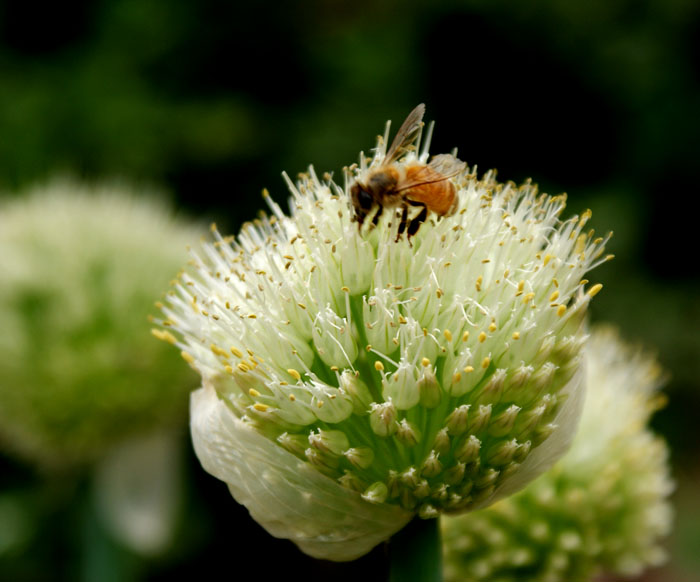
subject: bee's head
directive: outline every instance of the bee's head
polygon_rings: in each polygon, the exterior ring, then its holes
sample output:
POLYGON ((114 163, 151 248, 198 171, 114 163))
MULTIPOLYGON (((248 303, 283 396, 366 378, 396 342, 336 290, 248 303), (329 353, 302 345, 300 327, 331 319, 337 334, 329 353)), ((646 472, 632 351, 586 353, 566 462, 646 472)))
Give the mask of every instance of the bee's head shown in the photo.
POLYGON ((375 203, 374 198, 368 189, 358 182, 354 183, 351 189, 351 199, 357 222, 360 227, 361 227, 366 217, 372 209, 375 203))

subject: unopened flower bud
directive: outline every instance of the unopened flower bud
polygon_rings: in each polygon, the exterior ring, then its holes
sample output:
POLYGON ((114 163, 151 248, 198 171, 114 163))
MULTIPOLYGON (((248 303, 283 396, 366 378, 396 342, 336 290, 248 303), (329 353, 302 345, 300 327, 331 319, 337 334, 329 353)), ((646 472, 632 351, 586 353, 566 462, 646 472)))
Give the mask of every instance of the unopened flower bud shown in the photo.
POLYGON ((455 457, 461 462, 466 464, 474 462, 479 457, 481 446, 481 441, 475 436, 472 434, 462 440, 455 453, 455 457))
POLYGON ((419 387, 415 377, 415 367, 406 362, 402 362, 393 374, 385 378, 382 383, 383 387, 383 394, 384 398, 393 402, 397 409, 402 410, 407 410, 418 404, 420 397, 419 387))
POLYGON ((308 441, 313 447, 323 452, 339 455, 343 453, 349 446, 349 442, 347 436, 342 431, 336 430, 329 430, 320 429, 309 434, 308 441))
POLYGON ((433 372, 429 368, 425 368, 417 383, 420 395, 420 402, 423 407, 430 409, 436 407, 440 402, 442 398, 442 391, 433 372))
POLYGON ((471 405, 464 404, 454 409, 446 419, 446 426, 450 434, 458 436, 464 433, 467 429, 468 412, 471 405))
POLYGON ((357 468, 366 469, 371 465, 374 459, 374 454, 371 448, 367 447, 353 447, 343 452, 344 456, 357 468))
POLYGON ((411 447, 417 444, 421 440, 421 435, 415 425, 409 422, 405 418, 400 421, 397 429, 396 436, 403 445, 406 446, 411 447))
POLYGON ((437 475, 441 472, 443 468, 441 463, 438 458, 438 454, 432 449, 428 456, 424 462, 421 471, 422 475, 429 478, 437 475))
POLYGON ((373 400, 372 396, 366 384, 352 372, 346 369, 340 376, 340 387, 351 399, 354 414, 359 415, 369 414, 370 406, 373 400))
POLYGON ((387 485, 383 482, 378 481, 374 483, 368 487, 362 495, 362 498, 369 502, 374 504, 378 504, 382 503, 386 500, 388 493, 387 485))
POLYGON ((393 435, 398 430, 398 424, 396 420, 396 409, 392 401, 381 403, 372 403, 371 410, 369 418, 372 431, 378 436, 383 437, 387 437, 393 435))

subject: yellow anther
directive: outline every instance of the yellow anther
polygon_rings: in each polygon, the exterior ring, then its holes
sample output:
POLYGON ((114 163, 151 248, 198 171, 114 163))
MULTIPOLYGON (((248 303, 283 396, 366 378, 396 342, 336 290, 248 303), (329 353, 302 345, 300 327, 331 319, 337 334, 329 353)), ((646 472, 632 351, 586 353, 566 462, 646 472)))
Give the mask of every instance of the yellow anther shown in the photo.
POLYGON ((324 401, 320 400, 319 400, 316 405, 319 409, 323 407, 324 405, 324 401))
POLYGON ((214 344, 211 344, 210 347, 211 351, 216 355, 226 357, 228 356, 227 352, 221 348, 214 344))
POLYGON ((489 365, 491 360, 489 356, 487 356, 482 360, 481 365, 481 367, 484 369, 488 368, 489 365))
POLYGON ((344 293, 349 293, 350 291, 350 290, 347 286, 343 286, 342 288, 341 286, 341 291, 346 292, 344 293))
POLYGON ((187 352, 183 351, 181 351, 181 357, 189 364, 193 364, 195 360, 193 356, 187 352))
POLYGON ((478 341, 481 343, 482 343, 487 339, 487 335, 486 333, 482 331, 479 335, 478 337, 478 341))
POLYGON ((248 318, 252 319, 256 319, 257 317, 258 316, 254 314, 250 314, 249 313, 248 318))
POLYGON ((550 296, 549 298, 549 302, 554 302, 559 297, 559 293, 556 289, 550 296))
POLYGON ((453 375, 453 384, 456 383, 458 383, 461 379, 461 373, 457 372, 453 375))
POLYGON ((227 373, 232 374, 233 372, 233 368, 229 365, 224 366, 224 368, 227 373))
POLYGON ((242 358, 243 356, 242 352, 235 347, 231 347, 230 350, 233 355, 239 358, 242 358))
POLYGON ((290 369, 292 368, 288 369, 287 370, 288 374, 290 374, 294 379, 298 381, 301 379, 301 375, 300 374, 296 369, 290 369))
POLYGON ((469 338, 469 331, 465 331, 462 336, 462 340, 463 342, 467 342, 469 338))
POLYGON ((559 317, 563 316, 566 311, 567 308, 566 305, 562 304, 558 306, 557 310, 557 314, 559 317))
POLYGON ((339 367, 337 366, 331 366, 330 369, 331 371, 335 372, 339 371, 339 367))
POLYGON ((467 365, 463 370, 464 373, 470 373, 474 371, 474 367, 470 365, 467 365))
POLYGON ((430 361, 427 357, 423 357, 421 361, 421 364, 424 366, 422 367, 427 367, 430 365, 430 361))
POLYGON ((497 330, 497 325, 493 321, 489 326, 489 328, 488 328, 490 332, 493 332, 497 330))
POLYGON ((249 391, 249 395, 253 397, 257 397, 260 396, 260 392, 253 388, 250 388, 249 391))
POLYGON ((545 267, 548 263, 549 263, 552 258, 552 255, 548 254, 546 254, 543 260, 543 263, 545 267))
POLYGON ((443 333, 443 334, 445 338, 448 342, 452 342, 452 335, 450 330, 446 329, 445 329, 443 333))
POLYGON ((552 282, 554 285, 554 286, 558 288, 559 287, 559 283, 557 279, 553 277, 552 282))
POLYGON ((169 343, 174 345, 177 341, 175 337, 170 332, 163 330, 155 329, 150 330, 154 336, 160 340, 165 341, 169 343))
POLYGON ((517 290, 518 292, 522 292, 524 288, 525 282, 526 281, 522 280, 518 283, 517 290))
POLYGON ((301 309, 306 310, 307 308, 305 304, 299 302, 299 303, 296 304, 301 308, 301 309))
POLYGON ((290 393, 288 397, 291 402, 294 402, 296 399, 295 395, 290 393))
POLYGON ((590 288, 587 293, 590 297, 594 297, 595 295, 599 293, 603 286, 602 284, 598 283, 590 288))
POLYGON ((512 334, 512 338, 513 340, 517 340, 520 339, 520 333, 516 331, 512 334))
POLYGON ((238 364, 237 367, 241 372, 248 372, 250 369, 250 367, 246 364, 242 362, 238 364))
POLYGON ((260 403, 255 403, 253 406, 254 409, 260 412, 265 412, 267 411, 269 407, 267 405, 260 403))
POLYGON ((382 362, 380 361, 376 361, 374 365, 375 369, 380 372, 384 370, 384 366, 382 362))
POLYGON ((523 304, 527 304, 528 303, 534 298, 535 294, 534 292, 530 292, 526 294, 525 294, 522 300, 523 304))

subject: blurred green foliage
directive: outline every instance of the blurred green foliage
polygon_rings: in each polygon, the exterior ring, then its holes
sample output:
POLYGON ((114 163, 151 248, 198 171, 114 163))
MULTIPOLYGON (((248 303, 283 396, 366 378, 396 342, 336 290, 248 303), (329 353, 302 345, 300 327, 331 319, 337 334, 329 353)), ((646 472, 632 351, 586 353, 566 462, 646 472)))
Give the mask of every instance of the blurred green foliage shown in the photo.
MULTIPOLYGON (((699 430, 695 417, 700 403, 700 308, 696 231, 698 200, 696 173, 700 142, 700 4, 694 0, 595 0, 583 3, 560 0, 454 0, 441 3, 355 0, 234 3, 221 0, 81 0, 38 6, 14 0, 0 4, 0 186, 8 192, 62 170, 88 177, 123 176, 162 184, 174 192, 180 205, 233 231, 261 207, 259 191, 266 186, 279 201, 287 196, 278 172, 284 169, 293 175, 310 163, 342 180, 340 169, 372 146, 387 117, 399 122, 417 102, 427 102, 427 118, 437 120, 432 152, 458 147, 462 158, 484 170, 497 166, 500 178, 521 181, 530 176, 548 192, 568 191, 572 213, 591 207, 597 229, 616 231, 609 248, 618 257, 592 275, 606 286, 593 304, 594 318, 618 324, 626 336, 658 349, 660 362, 670 371, 669 406, 655 418, 655 426, 670 442, 681 484, 697 479, 699 430)), ((20 470, 14 467, 0 481, 12 481, 20 470)))

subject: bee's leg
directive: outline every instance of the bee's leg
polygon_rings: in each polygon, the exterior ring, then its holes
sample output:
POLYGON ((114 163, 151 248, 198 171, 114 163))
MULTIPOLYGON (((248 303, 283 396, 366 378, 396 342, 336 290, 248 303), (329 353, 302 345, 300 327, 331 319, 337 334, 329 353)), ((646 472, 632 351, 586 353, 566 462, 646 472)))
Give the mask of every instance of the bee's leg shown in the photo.
POLYGON ((408 223, 408 205, 404 204, 400 221, 398 227, 397 236, 396 234, 395 242, 398 242, 405 230, 408 223))
POLYGON ((378 223, 383 211, 383 207, 381 204, 377 204, 377 210, 372 220, 371 225, 371 229, 377 226, 378 223))
POLYGON ((415 235, 419 228, 422 223, 426 220, 427 216, 427 207, 423 204, 412 203, 416 206, 422 206, 421 210, 417 216, 411 220, 408 226, 407 236, 409 240, 413 236, 415 235))

